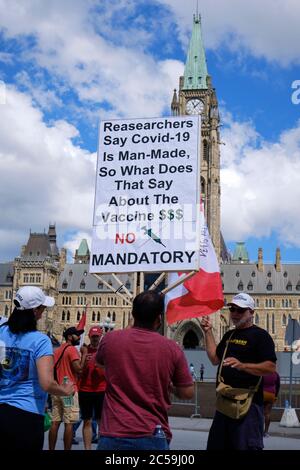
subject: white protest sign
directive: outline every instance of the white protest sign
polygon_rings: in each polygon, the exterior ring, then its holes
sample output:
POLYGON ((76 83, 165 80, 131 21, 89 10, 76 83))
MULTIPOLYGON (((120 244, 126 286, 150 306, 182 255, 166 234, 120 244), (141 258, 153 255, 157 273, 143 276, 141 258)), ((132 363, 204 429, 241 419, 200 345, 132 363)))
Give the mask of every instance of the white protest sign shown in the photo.
POLYGON ((199 206, 201 122, 199 117, 186 117, 161 118, 102 121, 100 125, 97 168, 90 269, 90 273, 129 272, 140 271, 145 272, 194 270, 199 268, 199 256, 200 211, 199 206))

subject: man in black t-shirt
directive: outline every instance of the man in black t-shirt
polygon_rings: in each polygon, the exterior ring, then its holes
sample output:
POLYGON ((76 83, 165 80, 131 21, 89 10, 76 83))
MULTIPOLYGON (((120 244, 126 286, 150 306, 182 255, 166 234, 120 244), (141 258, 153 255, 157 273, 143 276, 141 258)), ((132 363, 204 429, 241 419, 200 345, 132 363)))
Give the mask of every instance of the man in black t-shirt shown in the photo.
MULTIPOLYGON (((276 357, 274 343, 267 331, 253 325, 254 301, 252 297, 245 293, 238 293, 229 304, 230 317, 235 329, 227 331, 217 347, 212 331, 212 325, 208 317, 203 317, 201 325, 205 333, 207 355, 214 366, 219 364, 217 378, 227 342, 228 346, 221 370, 221 375, 225 384, 239 388, 257 387, 261 376, 274 372, 276 368, 276 357)), ((207 450, 221 450, 225 449, 244 450, 256 450, 263 449, 263 392, 262 383, 260 382, 258 390, 255 394, 250 408, 246 416, 240 419, 232 419, 217 411, 214 418, 209 434, 207 446, 207 450)))

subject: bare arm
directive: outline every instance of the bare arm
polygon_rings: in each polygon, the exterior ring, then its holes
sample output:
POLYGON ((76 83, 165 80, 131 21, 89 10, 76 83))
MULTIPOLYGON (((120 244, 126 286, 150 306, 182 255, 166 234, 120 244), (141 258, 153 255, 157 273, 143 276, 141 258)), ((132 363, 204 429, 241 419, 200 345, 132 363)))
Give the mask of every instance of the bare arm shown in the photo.
POLYGON ((194 385, 189 385, 191 386, 181 387, 174 387, 174 385, 172 391, 178 398, 183 399, 189 399, 193 398, 194 394, 194 385))
POLYGON ((242 363, 237 359, 233 357, 229 357, 224 360, 223 365, 226 366, 230 366, 239 370, 256 376, 260 376, 267 375, 276 371, 276 366, 274 362, 270 361, 265 361, 260 363, 254 364, 256 363, 242 363))
POLYGON ((54 395, 61 396, 66 396, 71 395, 74 391, 74 384, 70 383, 64 385, 60 385, 54 380, 53 371, 53 356, 44 356, 36 360, 37 371, 39 382, 42 389, 47 392, 54 395))
POLYGON ((72 361, 71 365, 72 369, 75 374, 80 375, 82 373, 82 369, 81 360, 77 359, 79 360, 76 360, 72 361))
POLYGON ((220 363, 220 359, 218 357, 216 353, 216 345, 214 337, 212 331, 212 325, 208 317, 207 316, 202 318, 201 322, 201 326, 205 334, 205 337, 206 351, 209 359, 213 365, 217 365, 220 363))

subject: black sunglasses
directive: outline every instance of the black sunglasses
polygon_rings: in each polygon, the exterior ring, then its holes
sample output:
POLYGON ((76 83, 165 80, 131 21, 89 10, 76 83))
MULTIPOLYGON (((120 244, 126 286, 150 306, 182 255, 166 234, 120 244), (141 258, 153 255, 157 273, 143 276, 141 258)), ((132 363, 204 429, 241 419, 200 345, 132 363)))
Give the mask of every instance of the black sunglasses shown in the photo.
POLYGON ((249 308, 244 308, 233 306, 229 307, 229 309, 230 313, 234 313, 235 312, 239 314, 241 314, 245 313, 248 309, 249 308))

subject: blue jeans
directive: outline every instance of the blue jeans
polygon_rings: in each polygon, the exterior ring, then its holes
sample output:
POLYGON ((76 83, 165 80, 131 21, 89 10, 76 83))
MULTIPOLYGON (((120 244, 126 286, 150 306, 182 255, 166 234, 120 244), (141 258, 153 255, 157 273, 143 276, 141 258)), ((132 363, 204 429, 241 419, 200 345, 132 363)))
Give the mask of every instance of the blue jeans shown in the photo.
POLYGON ((157 437, 153 436, 137 438, 127 438, 109 437, 101 436, 98 443, 97 450, 101 450, 105 451, 112 450, 128 450, 132 451, 137 450, 169 450, 169 446, 168 442, 166 438, 157 437))

